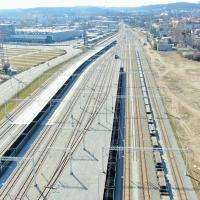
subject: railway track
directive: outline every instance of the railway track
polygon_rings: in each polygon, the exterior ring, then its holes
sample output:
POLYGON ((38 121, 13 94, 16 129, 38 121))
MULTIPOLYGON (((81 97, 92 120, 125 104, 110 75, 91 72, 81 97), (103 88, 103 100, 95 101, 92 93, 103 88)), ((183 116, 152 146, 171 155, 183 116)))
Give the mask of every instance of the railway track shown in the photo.
MULTIPOLYGON (((9 119, 11 119, 11 120, 19 114, 20 114, 20 112, 25 106, 29 106, 27 105, 32 102, 37 95, 42 91, 43 91, 46 86, 59 74, 57 72, 56 74, 51 77, 51 78, 47 80, 35 91, 21 103, 12 111, 11 112, 10 114, 9 112, 9 119)), ((10 123, 8 122, 11 122, 7 120, 3 120, 2 122, 1 120, 0 129, 0 140, 1 138, 4 134, 4 131, 6 130, 1 130, 9 123, 9 129, 10 127, 10 123)))
MULTIPOLYGON (((21 188, 18 194, 15 195, 16 198, 18 198, 18 196, 22 196, 20 198, 25 194, 28 189, 33 178, 32 173, 32 172, 31 170, 30 175, 25 183, 21 188)), ((42 156, 43 155, 40 159, 40 163, 36 163, 37 166, 38 164, 37 170, 39 170, 39 168, 40 168, 42 164, 45 159, 48 152, 48 150, 45 150, 47 148, 44 148, 44 152, 43 150, 42 156)), ((46 146, 46 147, 51 146, 52 146, 53 142, 53 138, 52 141, 51 145, 49 142, 46 146)), ((92 94, 94 93, 92 89, 91 93, 90 100, 92 99, 92 94)), ((45 135, 43 133, 43 137, 40 140, 41 143, 42 141, 43 140, 45 135)), ((76 134, 75 134, 78 138, 77 134, 77 130, 79 129, 76 129, 76 134)), ((9 185, 9 188, 13 187, 13 185, 9 185)), ((49 128, 48 127, 46 132, 49 132, 49 128)), ((34 151, 38 150, 38 148, 35 148, 34 151)), ((20 174, 19 172, 17 177, 19 177, 21 173, 20 174)), ((30 156, 30 153, 26 155, 26 156, 30 156)), ((83 87, 86 85, 82 84, 82 88, 83 87)), ((72 102, 76 103, 77 102, 73 100, 72 102)), ((3 193, 4 197, 6 194, 7 193, 3 193)), ((97 77, 96 82, 98 82, 98 78, 97 77)), ((72 140, 72 137, 70 140, 75 141, 75 140, 76 139, 72 140)), ((81 91, 82 90, 79 90, 79 94, 81 91)), ((55 138, 54 136, 54 142, 55 140, 56 136, 55 138)), ((55 129, 58 130, 58 127, 55 129)), ((84 109, 84 111, 82 113, 86 111, 84 109)), ((87 81, 84 82, 87 83, 87 81)), ((59 133, 59 131, 56 132, 59 133)), ((37 144, 33 145, 36 146, 36 145, 37 144)), ((23 170, 21 170, 22 173, 23 170)), ((16 177, 15 181, 17 179, 16 177)), ((55 137, 55 132, 54 135, 55 137)), ((72 144, 74 145, 73 142, 72 144)), ((107 74, 106 72, 105 74, 107 74)), ((100 77, 99 75, 98 77, 100 77)), ((62 122, 61 124, 63 124, 62 122)), ((75 136, 74 138, 76 138, 75 136)), ((24 166, 26 166, 25 164, 24 166)), ((20 168, 22 169, 24 168, 20 168)), ((8 190, 7 192, 9 192, 8 190)), ((88 77, 89 79, 89 76, 88 77)), ((39 148, 39 145, 38 146, 39 148)))
MULTIPOLYGON (((76 120, 76 122, 69 137, 62 143, 62 148, 67 150, 60 153, 55 163, 50 171, 50 175, 47 183, 40 185, 40 194, 37 195, 39 199, 47 199, 51 191, 55 186, 59 178, 70 162, 74 154, 79 147, 85 136, 92 125, 108 96, 112 85, 113 75, 116 69, 114 65, 114 51, 110 51, 103 59, 95 64, 100 66, 95 67, 97 73, 91 70, 91 74, 85 77, 81 83, 75 94, 65 108, 66 110, 59 117, 58 125, 52 126, 47 126, 27 153, 25 158, 30 158, 35 157, 35 169, 30 168, 30 162, 25 160, 21 161, 20 166, 12 174, 7 183, 3 187, 0 192, 0 197, 7 198, 9 194, 13 194, 13 199, 23 199, 33 189, 34 177, 34 171, 39 176, 46 163, 49 163, 50 148, 57 144, 64 125, 71 116, 71 114, 77 103, 84 89, 89 87, 87 85, 91 77, 94 77, 91 81, 92 87, 89 91, 85 100, 84 105, 76 120), (24 173, 26 178, 21 179, 24 173), (21 181, 19 186, 19 179, 21 181)), ((128 87, 126 91, 127 98, 126 101, 126 130, 125 147, 128 147, 125 151, 124 169, 124 184, 123 199, 130 200, 134 199, 133 194, 133 171, 134 159, 139 159, 139 169, 141 177, 142 193, 140 197, 146 200, 152 199, 151 185, 149 175, 148 155, 145 151, 146 143, 144 125, 142 119, 143 109, 145 102, 141 102, 142 89, 140 93, 142 86, 141 77, 137 76, 141 71, 141 67, 144 72, 144 78, 150 90, 146 89, 156 114, 159 129, 163 143, 165 148, 171 148, 170 140, 164 123, 162 119, 162 115, 159 107, 159 103, 154 92, 151 88, 155 88, 150 78, 145 74, 145 70, 150 70, 150 66, 144 66, 143 64, 145 57, 139 43, 131 41, 127 32, 124 40, 121 41, 122 56, 124 60, 123 64, 127 73, 127 83, 128 87), (137 143, 141 150, 137 153, 133 153, 132 148, 136 147, 137 143), (131 42, 135 44, 135 48, 131 48, 131 42), (137 55, 141 63, 137 63, 137 55), (129 98, 134 96, 134 102, 129 98)), ((175 161, 176 157, 173 151, 165 151, 174 182, 177 198, 183 200, 189 200, 187 196, 179 169, 179 167, 175 161)), ((155 152, 155 146, 159 146, 159 136, 152 136, 150 132, 149 138, 155 139, 158 144, 152 143, 152 155, 157 155, 158 162, 162 163, 162 159, 155 152)), ((159 183, 159 176, 165 177, 161 172, 156 171, 159 183)), ((160 198, 163 198, 162 193, 160 198)))
MULTIPOLYGON (((65 121, 70 114, 70 113, 75 105, 78 101, 78 97, 79 97, 83 89, 86 85, 88 80, 89 80, 89 76, 87 77, 86 77, 81 87, 77 92, 78 95, 75 96, 75 98, 73 98, 72 102, 68 108, 66 112, 63 116, 64 117, 63 120, 61 120, 60 124, 53 130, 51 132, 51 128, 50 126, 45 129, 38 139, 36 143, 34 143, 34 147, 33 145, 31 151, 28 152, 28 154, 26 154, 26 157, 30 157, 35 153, 38 151, 39 151, 40 145, 42 145, 43 141, 48 134, 52 132, 54 132, 55 133, 50 136, 52 136, 48 142, 44 146, 42 150, 41 156, 43 156, 39 158, 43 160, 44 160, 46 156, 48 148, 46 147, 51 146, 53 145, 55 141, 57 136, 58 136, 59 132, 58 130, 60 130, 65 121)), ((23 168, 21 166, 20 171, 21 173, 18 174, 17 178, 19 177, 22 172, 23 174, 23 170, 27 167, 28 163, 25 164, 23 168)), ((28 180, 30 178, 27 178, 27 182, 28 180)), ((40 166, 42 163, 41 161, 40 166)), ((37 162, 36 164, 38 164, 37 162)), ((16 180, 17 182, 17 179, 16 180)), ((13 188, 13 185, 12 186, 13 188)))
POLYGON ((136 161, 138 156, 140 163, 140 171, 142 187, 142 199, 149 200, 151 199, 150 194, 149 188, 150 188, 148 181, 147 165, 146 160, 146 155, 145 151, 139 151, 139 153, 134 153, 132 148, 136 147, 137 143, 141 149, 145 147, 144 138, 143 122, 141 121, 142 117, 141 110, 140 94, 138 93, 138 89, 140 86, 140 82, 136 74, 140 74, 137 69, 137 65, 134 48, 131 48, 130 39, 126 34, 126 48, 123 49, 123 57, 125 61, 124 65, 126 66, 127 78, 127 86, 128 86, 126 94, 127 97, 126 102, 127 107, 126 110, 126 137, 125 142, 127 149, 125 150, 126 154, 124 164, 125 162, 125 169, 124 174, 125 172, 124 189, 124 194, 123 198, 126 200, 133 200, 133 183, 134 181, 132 176, 133 170, 133 166, 134 158, 136 161), (132 101, 133 95, 135 101, 132 101))
MULTIPOLYGON (((12 122, 8 120, 4 120, 0 126, 0 140, 4 141, 3 140, 5 136, 7 137, 10 132, 14 132, 16 133, 12 135, 10 134, 12 141, 15 141, 19 136, 25 128, 27 126, 25 125, 17 125, 10 123, 12 122), (11 130, 14 129, 16 130, 11 130)), ((42 86, 34 92, 32 93, 30 97, 26 99, 21 103, 20 103, 14 111, 13 110, 9 116, 9 119, 13 120, 13 118, 20 114, 21 111, 31 103, 34 101, 36 96, 40 94, 40 93, 58 74, 57 72, 56 74, 46 81, 45 82, 42 86)), ((0 147, 0 155, 3 155, 12 143, 9 143, 9 146, 5 144, 0 147)))
MULTIPOLYGON (((3 139, 3 137, 7 137, 7 135, 11 132, 12 132, 16 133, 12 135, 10 134, 12 141, 12 142, 8 143, 8 142, 5 144, 4 142, 2 147, 0 147, 0 155, 4 155, 4 152, 10 147, 13 141, 15 141, 26 127, 25 125, 18 125, 10 124, 8 120, 3 120, 0 126, 0 139, 4 140, 3 139), (12 130, 16 128, 19 128, 15 130, 12 130), (6 126, 7 124, 7 127, 5 127, 6 126), (4 126, 5 128, 4 130, 4 126), (5 146, 7 147, 4 147, 5 146)), ((38 95, 39 91, 40 90, 36 90, 32 95, 30 101, 26 101, 26 100, 21 104, 9 115, 9 119, 11 119, 11 120, 19 114, 20 114, 20 109, 21 111, 23 107, 27 105, 34 100, 34 97, 38 95)), ((56 77, 58 73, 56 73, 56 74, 46 81, 40 88, 44 89, 49 83, 50 82, 51 82, 55 75, 56 77)), ((3 141, 7 141, 7 138, 6 139, 3 141)))
MULTIPOLYGON (((176 156, 175 156, 173 151, 166 151, 166 153, 172 174, 175 185, 176 191, 176 193, 178 197, 178 199, 185 200, 189 199, 188 198, 185 190, 184 187, 183 181, 181 176, 179 170, 176 160, 176 156)), ((172 148, 171 144, 166 128, 162 119, 162 115, 160 110, 158 100, 157 102, 156 96, 153 91, 153 90, 150 89, 149 92, 156 114, 158 123, 160 130, 160 135, 161 133, 163 143, 166 148, 172 148)), ((149 76, 145 76, 147 81, 147 83, 150 88, 154 88, 154 86, 152 84, 152 83, 148 77, 149 76)), ((143 53, 140 46, 139 51, 140 53, 138 54, 142 55, 143 53)), ((141 61, 141 63, 143 63, 142 60, 144 61, 145 57, 140 57, 141 61)), ((148 65, 148 69, 150 72, 150 68, 148 65)), ((145 67, 143 66, 142 66, 143 68, 145 67)))
MULTIPOLYGON (((175 179, 176 189, 177 187, 176 192, 178 193, 179 199, 183 200, 187 200, 188 199, 186 194, 181 176, 177 165, 176 160, 174 153, 175 152, 169 151, 167 151, 168 160, 169 160, 173 177, 174 181, 175 179)), ((155 96, 151 90, 150 92, 154 106, 157 116, 160 130, 161 130, 162 137, 165 147, 170 148, 171 148, 171 145, 170 140, 168 136, 167 131, 163 123, 162 118, 162 117, 157 100, 155 96)), ((149 86, 152 87, 152 85, 148 78, 147 78, 149 86)))
MULTIPOLYGON (((130 190, 126 194, 124 191, 124 199, 144 199, 148 200, 153 199, 169 199, 169 192, 164 194, 162 189, 158 187, 160 182, 164 181, 163 176, 156 178, 156 175, 160 173, 162 176, 162 172, 158 172, 158 167, 163 166, 162 160, 156 159, 159 156, 157 155, 155 159, 155 151, 158 145, 154 143, 154 139, 153 134, 157 134, 155 129, 153 133, 149 128, 152 123, 152 127, 154 122, 149 116, 154 115, 149 111, 149 107, 151 108, 148 95, 148 89, 146 86, 145 79, 136 54, 137 49, 135 43, 134 38, 131 40, 130 36, 133 36, 132 31, 128 31, 126 38, 126 44, 128 44, 128 55, 127 57, 124 55, 126 61, 128 78, 128 83, 127 96, 129 100, 131 96, 135 100, 131 102, 127 100, 127 113, 134 122, 134 126, 131 125, 131 120, 127 119, 127 131, 133 133, 128 135, 127 144, 128 144, 133 155, 131 155, 132 161, 131 160, 132 166, 129 163, 130 158, 128 158, 129 154, 125 160, 125 165, 129 165, 131 170, 127 169, 127 175, 125 172, 125 176, 127 180, 132 179, 132 185, 138 181, 140 181, 140 187, 133 190, 129 185, 130 190), (137 178, 137 173, 139 174, 140 178, 137 178), (134 173, 131 177, 130 173, 134 173), (136 172, 135 169, 140 170, 136 172), (132 127, 132 132, 130 127, 132 127)), ((163 187, 167 187, 165 184, 163 187)))
MULTIPOLYGON (((125 156, 124 165, 125 163, 124 172, 125 176, 124 183, 123 199, 126 200, 132 200, 132 159, 133 153, 131 150, 125 149, 125 156)), ((132 120, 131 116, 133 115, 132 110, 132 105, 130 99, 131 98, 126 98, 126 121, 125 140, 125 147, 127 148, 133 146, 132 137, 133 131, 135 130, 132 130, 132 120)), ((127 81, 126 85, 129 86, 130 86, 131 78, 130 67, 131 69, 130 63, 126 63, 127 81)), ((126 96, 129 97, 130 95, 130 87, 127 87, 126 90, 126 96)), ((123 57, 124 57, 126 61, 129 58, 127 54, 128 53, 124 53, 123 57)), ((127 52, 127 48, 123 48, 123 52, 127 52)))
MULTIPOLYGON (((50 187, 46 187, 41 194, 39 199, 45 199, 48 195, 50 191, 52 186, 55 184, 59 177, 62 173, 66 166, 70 161, 71 157, 71 153, 72 154, 76 151, 80 144, 82 140, 82 139, 86 133, 85 131, 82 131, 78 138, 74 138, 72 141, 70 148, 72 149, 70 154, 67 154, 63 155, 63 158, 54 174, 53 175, 49 182, 50 187)), ((99 94, 103 93, 103 87, 100 87, 100 90, 102 90, 98 92, 98 96, 96 99, 92 112, 91 116, 88 120, 84 129, 86 130, 89 129, 98 113, 100 111, 108 96, 109 92, 110 91, 113 77, 114 69, 115 69, 113 65, 112 70, 108 79, 108 85, 106 86, 106 90, 104 94, 102 100, 100 95, 99 94)), ((107 72, 105 77, 104 75, 104 78, 103 83, 107 83, 105 81, 107 76, 107 72)))
MULTIPOLYGON (((140 157, 141 169, 141 173, 140 173, 142 177, 141 177, 143 188, 143 199, 145 200, 149 200, 151 199, 149 189, 150 188, 149 184, 148 180, 149 181, 147 169, 148 168, 147 165, 146 153, 143 149, 145 146, 145 142, 144 144, 145 139, 143 125, 141 120, 142 118, 141 109, 140 111, 141 106, 140 101, 140 96, 142 96, 138 93, 138 89, 136 89, 140 86, 137 84, 137 80, 136 73, 134 73, 133 84, 131 85, 136 88, 135 93, 135 103, 136 103, 135 107, 136 111, 135 110, 136 116, 137 137, 139 141, 139 146, 141 149, 140 153, 139 151, 140 157)), ((139 73, 138 68, 137 70, 136 69, 138 75, 139 73)))

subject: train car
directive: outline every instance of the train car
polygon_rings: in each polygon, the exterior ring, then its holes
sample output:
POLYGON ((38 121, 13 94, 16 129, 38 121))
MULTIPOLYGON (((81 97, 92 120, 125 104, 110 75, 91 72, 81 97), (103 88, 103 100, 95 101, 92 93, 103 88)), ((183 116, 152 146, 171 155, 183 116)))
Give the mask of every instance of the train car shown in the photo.
POLYGON ((160 191, 161 195, 169 195, 168 185, 166 179, 165 175, 163 171, 159 171, 158 173, 157 171, 158 183, 160 187, 160 191))
POLYGON ((146 114, 152 114, 152 111, 150 105, 146 105, 145 108, 146 106, 146 114))
POLYGON ((144 103, 145 105, 149 105, 150 104, 149 99, 150 98, 144 98, 144 103))
POLYGON ((151 136, 157 136, 157 131, 154 124, 149 124, 149 131, 151 136))
POLYGON ((140 77, 141 84, 142 83, 145 87, 144 81, 144 77, 140 77))
POLYGON ((159 146, 158 141, 156 136, 153 136, 151 137, 152 143, 153 148, 159 148, 159 146))
POLYGON ((164 168, 162 158, 160 152, 158 151, 154 151, 155 166, 157 171, 163 171, 163 166, 164 168))
POLYGON ((145 84, 143 78, 139 79, 141 80, 141 86, 144 87, 145 87, 145 84))
POLYGON ((119 57, 116 53, 114 58, 116 59, 119 59, 119 57))
POLYGON ((144 98, 148 98, 148 96, 147 92, 143 92, 143 96, 144 98))
POLYGON ((146 87, 144 86, 142 86, 142 91, 143 93, 146 92, 146 87))
POLYGON ((172 199, 168 196, 162 196, 162 200, 170 200, 172 199))
POLYGON ((148 124, 154 124, 154 120, 152 114, 148 114, 147 116, 148 122, 148 124))

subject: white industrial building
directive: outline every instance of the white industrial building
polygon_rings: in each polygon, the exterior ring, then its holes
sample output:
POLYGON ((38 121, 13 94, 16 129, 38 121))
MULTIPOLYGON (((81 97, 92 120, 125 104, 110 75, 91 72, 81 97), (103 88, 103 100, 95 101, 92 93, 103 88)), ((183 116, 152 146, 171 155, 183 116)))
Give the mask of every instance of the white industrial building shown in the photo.
POLYGON ((14 34, 10 36, 9 40, 13 42, 23 42, 42 43, 48 43, 59 42, 68 40, 73 39, 77 37, 82 37, 83 31, 75 29, 62 29, 40 28, 25 28, 21 29, 16 29, 14 34))

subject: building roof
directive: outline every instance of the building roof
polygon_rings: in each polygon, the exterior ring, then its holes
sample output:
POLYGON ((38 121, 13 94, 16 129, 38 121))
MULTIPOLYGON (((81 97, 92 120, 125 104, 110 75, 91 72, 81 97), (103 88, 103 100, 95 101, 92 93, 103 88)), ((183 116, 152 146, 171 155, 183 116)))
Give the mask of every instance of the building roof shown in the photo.
POLYGON ((51 33, 66 32, 73 31, 76 29, 66 29, 68 28, 63 29, 47 28, 41 27, 43 28, 20 28, 15 30, 16 32, 20 33, 24 32, 22 33, 38 33, 42 34, 40 33, 46 34, 51 33))
POLYGON ((3 24, 5 23, 0 23, 0 26, 14 26, 11 24, 5 24, 7 23, 3 24))

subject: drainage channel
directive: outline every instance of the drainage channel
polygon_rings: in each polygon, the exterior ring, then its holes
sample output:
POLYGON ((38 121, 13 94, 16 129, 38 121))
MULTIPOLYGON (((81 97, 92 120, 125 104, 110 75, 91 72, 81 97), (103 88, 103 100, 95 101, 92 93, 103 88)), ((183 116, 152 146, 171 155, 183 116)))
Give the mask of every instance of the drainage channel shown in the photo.
POLYGON ((125 114, 125 98, 122 98, 125 96, 126 86, 126 75, 123 68, 120 68, 120 73, 118 83, 117 97, 115 107, 114 119, 113 124, 112 132, 111 141, 108 160, 106 178, 104 190, 104 200, 120 200, 122 199, 123 189, 123 164, 124 152, 120 150, 118 152, 117 148, 124 147, 124 136, 125 114))
MULTIPOLYGON (((0 183, 5 182, 5 181, 16 167, 16 163, 10 159, 1 159, 4 158, 14 158, 19 157, 17 156, 23 157, 28 150, 27 145, 30 141, 31 139, 32 143, 37 137, 40 133, 44 127, 47 121, 52 115, 56 109, 59 105, 61 101, 67 94, 74 84, 78 79, 83 71, 91 64, 107 51, 111 48, 117 44, 117 41, 114 41, 108 45, 84 62, 79 66, 69 78, 62 86, 52 98, 42 109, 38 114, 33 120, 25 129, 21 134, 13 143, 7 151, 3 154, 2 158, 0 158, 0 183), (13 164, 12 166, 11 168, 11 164, 13 164), (5 172, 10 171, 7 173, 5 172), (23 154, 22 152, 23 149, 23 154)), ((32 145, 28 145, 29 148, 32 145)))

